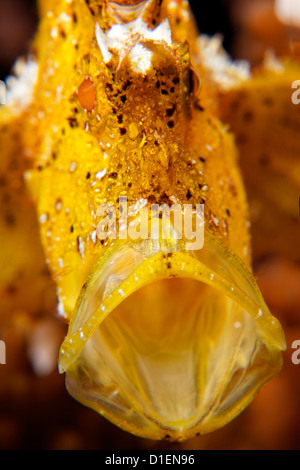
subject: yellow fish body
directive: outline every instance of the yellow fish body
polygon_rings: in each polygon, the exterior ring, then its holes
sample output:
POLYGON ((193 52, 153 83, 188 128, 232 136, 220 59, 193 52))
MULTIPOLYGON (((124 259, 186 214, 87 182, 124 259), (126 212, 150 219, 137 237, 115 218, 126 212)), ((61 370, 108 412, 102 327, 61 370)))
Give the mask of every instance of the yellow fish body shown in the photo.
POLYGON ((41 26, 34 45, 38 66, 38 73, 34 93, 23 128, 23 145, 33 164, 25 179, 37 204, 42 240, 48 265, 57 286, 60 314, 70 321, 69 332, 60 350, 59 365, 61 372, 66 372, 67 387, 71 395, 131 433, 147 438, 182 440, 197 434, 210 432, 226 424, 246 407, 263 384, 281 369, 285 341, 281 326, 268 310, 251 273, 248 209, 237 161, 237 153, 233 138, 217 116, 217 95, 214 84, 203 64, 197 61, 196 30, 186 1, 75 1, 69 2, 41 2, 41 26), (159 221, 157 236, 134 240, 127 235, 142 222, 138 210, 155 205, 190 205, 193 209, 193 221, 199 223, 194 210, 197 204, 205 204, 204 248, 188 250, 188 237, 178 239, 174 225, 168 240, 163 238, 159 221), (99 207, 106 205, 116 207, 116 222, 128 237, 102 240, 99 236, 99 207), (126 198, 131 211, 125 220, 118 205, 120 198, 126 198))

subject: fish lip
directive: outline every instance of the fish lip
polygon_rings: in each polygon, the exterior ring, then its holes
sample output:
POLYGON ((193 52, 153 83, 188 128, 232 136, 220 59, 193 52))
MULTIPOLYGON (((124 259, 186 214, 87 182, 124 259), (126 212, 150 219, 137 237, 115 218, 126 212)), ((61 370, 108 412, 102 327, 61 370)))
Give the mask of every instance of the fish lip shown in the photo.
POLYGON ((156 280, 165 279, 174 277, 189 278, 202 282, 222 292, 239 304, 255 319, 267 343, 274 349, 282 352, 287 348, 284 333, 278 320, 273 317, 265 303, 254 278, 251 272, 242 260, 223 243, 215 237, 206 228, 205 235, 205 243, 203 249, 198 252, 187 252, 182 245, 178 245, 173 249, 162 247, 154 250, 143 242, 129 245, 125 242, 118 241, 111 246, 95 266, 82 290, 75 307, 67 336, 60 349, 59 358, 59 373, 65 373, 80 354, 88 340, 109 314, 123 301, 132 294, 147 284, 156 280), (132 249, 132 255, 136 257, 136 265, 128 276, 113 290, 106 297, 90 316, 84 315, 84 309, 89 305, 88 298, 92 295, 97 296, 97 291, 94 280, 103 276, 103 285, 110 275, 105 275, 105 271, 117 261, 122 253, 132 249), (209 258, 214 250, 222 254, 223 265, 214 265, 215 260, 209 258), (172 258, 172 266, 168 266, 170 254, 172 258), (232 268, 230 273, 229 266, 232 268))

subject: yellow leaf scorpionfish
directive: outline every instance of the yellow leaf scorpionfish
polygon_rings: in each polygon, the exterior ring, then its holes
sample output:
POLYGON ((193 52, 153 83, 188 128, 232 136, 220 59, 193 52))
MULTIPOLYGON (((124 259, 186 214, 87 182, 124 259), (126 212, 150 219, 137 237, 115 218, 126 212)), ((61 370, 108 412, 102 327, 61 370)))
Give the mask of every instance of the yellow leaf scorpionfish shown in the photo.
POLYGON ((252 274, 248 208, 233 136, 218 117, 218 73, 225 88, 243 79, 246 71, 200 41, 187 0, 40 0, 41 23, 32 48, 33 59, 23 66, 19 80, 29 80, 27 100, 18 99, 17 87, 0 113, 0 126, 18 126, 22 144, 19 150, 26 158, 25 183, 36 205, 45 257, 57 289, 59 313, 69 322, 68 334, 60 349, 59 370, 66 375, 66 385, 71 395, 128 432, 147 438, 181 440, 216 430, 235 418, 251 401, 262 385, 281 369, 285 339, 280 324, 269 312, 252 274), (170 219, 169 236, 165 238, 162 213, 156 219, 156 229, 138 238, 142 223, 150 228, 151 207, 173 207, 190 207, 192 224, 203 228, 203 244, 194 246, 188 233, 178 236, 178 220, 170 219), (112 236, 100 237, 99 226, 101 220, 99 207, 114 207, 115 225, 106 217, 112 236), (207 54, 217 58, 221 65, 216 73, 208 58, 207 54), (204 205, 203 218, 195 209, 204 205), (126 201, 126 212, 119 200, 126 201))

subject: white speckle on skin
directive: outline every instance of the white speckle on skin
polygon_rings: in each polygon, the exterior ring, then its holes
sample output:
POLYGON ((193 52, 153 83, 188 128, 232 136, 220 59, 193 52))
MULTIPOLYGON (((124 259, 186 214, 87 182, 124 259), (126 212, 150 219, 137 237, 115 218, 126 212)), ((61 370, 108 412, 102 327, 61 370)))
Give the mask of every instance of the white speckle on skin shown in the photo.
POLYGON ((107 170, 105 169, 96 173, 95 177, 100 180, 103 179, 107 172, 107 170))
POLYGON ((58 201, 56 205, 56 210, 59 211, 61 210, 62 206, 62 205, 61 201, 58 201))
POLYGON ((95 245, 97 238, 97 232, 96 230, 92 232, 91 235, 91 239, 95 245))
POLYGON ((234 326, 236 329, 240 329, 242 325, 240 322, 236 322, 235 321, 234 326))
POLYGON ((212 215, 212 219, 214 223, 218 228, 219 225, 219 219, 212 215))
POLYGON ((39 222, 42 224, 46 222, 47 220, 47 216, 46 214, 42 214, 39 219, 39 222))
POLYGON ((58 31, 56 26, 55 26, 51 29, 50 34, 51 38, 53 39, 57 39, 58 35, 58 31))
POLYGON ((64 12, 62 12, 59 17, 59 21, 60 20, 63 22, 71 22, 72 19, 71 16, 64 12))
POLYGON ((82 237, 78 237, 78 247, 80 254, 83 260, 84 256, 84 252, 85 248, 84 247, 84 243, 82 239, 80 238, 82 237))
POLYGON ((69 169, 71 173, 75 171, 77 166, 76 162, 72 162, 69 169))

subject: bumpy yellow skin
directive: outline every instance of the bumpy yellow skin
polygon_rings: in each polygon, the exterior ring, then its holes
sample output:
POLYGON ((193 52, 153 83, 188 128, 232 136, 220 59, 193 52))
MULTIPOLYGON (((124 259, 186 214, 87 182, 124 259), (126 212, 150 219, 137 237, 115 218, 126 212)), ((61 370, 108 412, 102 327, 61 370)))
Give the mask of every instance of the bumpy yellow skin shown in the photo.
MULTIPOLYGON (((67 372, 69 390, 79 400, 95 409, 123 428, 142 437, 184 439, 200 432, 209 432, 227 423, 246 407, 263 383, 280 370, 285 340, 280 325, 271 315, 261 296, 250 270, 251 259, 247 203, 238 165, 234 139, 218 116, 218 89, 203 65, 192 66, 197 54, 197 31, 186 1, 152 1, 142 13, 130 13, 142 17, 141 33, 130 39, 152 52, 151 66, 142 71, 134 65, 124 43, 124 51, 109 50, 111 60, 106 60, 95 33, 96 23, 105 35, 114 24, 126 22, 110 9, 111 1, 40 2, 41 23, 33 48, 39 68, 32 103, 26 110, 26 119, 22 120, 20 145, 29 160, 26 181, 37 206, 41 237, 47 263, 57 287, 60 314, 70 321, 69 334, 61 350, 59 370, 67 372), (128 196, 128 207, 142 200, 148 204, 205 204, 205 223, 206 239, 203 252, 190 255, 184 248, 167 254, 162 250, 151 257, 145 248, 99 240, 96 236, 97 208, 104 203, 116 205, 120 196, 128 196), (173 374, 166 358, 174 359, 179 350, 202 368, 183 381, 180 375, 188 367, 172 365, 173 374), (152 30, 169 17, 172 41, 143 38, 145 28, 152 30), (145 386, 145 357, 156 360, 152 380, 145 386), (169 279, 178 278, 179 284, 173 284, 179 300, 169 299, 169 279), (108 282, 114 275, 118 283, 125 271, 127 276, 118 292, 108 282), (105 325, 110 312, 117 325, 116 334, 105 325), (88 100, 83 99, 82 90, 87 83, 92 86, 88 100), (131 267, 133 252, 144 261, 131 267), (169 396, 168 373, 170 385, 174 382, 175 398, 169 396), (103 279, 107 281, 105 293, 98 298, 103 279), (118 374, 111 372, 117 361, 121 368, 118 374), (135 363, 141 359, 143 365, 140 372, 135 363), (158 299, 154 311, 151 306, 152 298, 158 299), (199 290, 193 282, 185 284, 186 279, 199 282, 199 290), (161 392, 152 396, 152 386, 161 392), (131 348, 130 333, 136 344, 131 348), (95 339, 97 334, 102 335, 99 343, 95 339), (104 355, 102 343, 108 346, 104 355), (183 312, 175 311, 182 304, 183 312), (196 301, 185 303, 187 297, 196 301), (106 280, 107 271, 113 275, 106 280), (122 307, 122 294, 126 301, 122 307)), ((142 2, 122 2, 128 6, 142 2)), ((11 128, 16 129, 19 123, 16 119, 11 128)))
MULTIPOLYGON (((128 196, 128 206, 143 198, 155 203, 170 203, 171 195, 182 203, 196 204, 206 202, 206 221, 214 232, 243 259, 249 263, 249 243, 247 207, 236 159, 236 153, 232 136, 227 133, 222 123, 208 111, 199 109, 206 96, 193 96, 189 92, 190 57, 188 47, 175 43, 173 50, 167 50, 163 44, 156 44, 153 66, 145 78, 134 72, 125 58, 119 70, 109 69, 103 62, 95 37, 95 21, 102 18, 92 13, 83 1, 67 5, 55 1, 51 9, 47 3, 47 10, 53 13, 43 18, 35 45, 40 66, 32 114, 36 116, 36 127, 26 132, 27 144, 37 158, 30 186, 37 198, 39 214, 48 216, 41 228, 42 237, 50 267, 59 288, 65 312, 69 316, 93 263, 107 250, 98 239, 95 245, 91 238, 99 219, 95 218, 98 206, 105 202, 114 204, 120 196, 128 196), (96 107, 88 114, 78 103, 77 92, 79 87, 87 76, 94 82, 96 91, 96 107), (106 169, 106 176, 100 182, 95 175, 106 169), (60 24, 61 12, 66 13, 70 19, 60 24), (57 28, 57 37, 51 38, 51 28, 57 28), (79 245, 82 240, 85 252, 80 254, 79 245), (177 111, 168 119, 168 114, 175 106, 177 111), (138 134, 131 138, 131 128, 138 134), (59 266, 58 260, 62 260, 63 268, 59 266), (212 217, 219 221, 217 227, 212 217)), ((187 36, 185 28, 178 35, 181 43, 187 36)))

